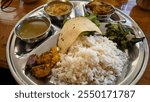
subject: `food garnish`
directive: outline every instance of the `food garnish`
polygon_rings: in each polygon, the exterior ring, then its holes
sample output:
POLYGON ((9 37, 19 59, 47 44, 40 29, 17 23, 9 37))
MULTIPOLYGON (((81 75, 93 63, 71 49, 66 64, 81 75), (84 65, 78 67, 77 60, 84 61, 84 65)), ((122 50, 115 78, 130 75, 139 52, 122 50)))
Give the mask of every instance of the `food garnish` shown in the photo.
POLYGON ((146 37, 136 38, 134 30, 130 27, 126 25, 124 25, 119 22, 116 24, 111 24, 113 23, 106 24, 105 28, 106 27, 107 28, 105 36, 107 37, 114 42, 117 43, 117 47, 122 50, 124 51, 125 49, 132 48, 137 42, 144 41, 142 40, 146 37))
POLYGON ((94 23, 99 27, 100 26, 100 22, 97 18, 96 14, 93 14, 85 13, 85 17, 86 17, 94 23))

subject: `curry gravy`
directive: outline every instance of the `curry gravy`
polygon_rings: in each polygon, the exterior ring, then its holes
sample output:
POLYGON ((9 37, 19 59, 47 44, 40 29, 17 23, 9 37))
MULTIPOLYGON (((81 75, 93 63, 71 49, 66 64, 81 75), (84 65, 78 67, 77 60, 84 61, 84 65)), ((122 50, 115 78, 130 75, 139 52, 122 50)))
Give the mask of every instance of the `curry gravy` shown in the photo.
POLYGON ((72 8, 72 5, 68 4, 70 3, 60 2, 56 2, 58 1, 50 3, 46 9, 46 12, 51 15, 54 16, 59 16, 64 15, 68 13, 69 13, 72 8))
POLYGON ((33 38, 39 36, 47 30, 49 26, 47 23, 42 20, 38 19, 33 19, 35 20, 31 20, 23 23, 23 24, 20 28, 18 32, 19 32, 20 36, 23 38, 33 38))

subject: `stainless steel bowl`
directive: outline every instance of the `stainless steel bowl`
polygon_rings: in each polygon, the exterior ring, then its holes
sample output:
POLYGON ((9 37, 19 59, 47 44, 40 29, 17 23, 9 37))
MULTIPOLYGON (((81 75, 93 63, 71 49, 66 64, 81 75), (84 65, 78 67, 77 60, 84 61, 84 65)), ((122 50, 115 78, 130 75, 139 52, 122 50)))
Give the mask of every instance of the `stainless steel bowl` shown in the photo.
POLYGON ((48 2, 44 8, 44 11, 49 15, 51 19, 56 20, 62 21, 68 17, 69 17, 69 16, 72 11, 73 7, 73 3, 69 2, 71 1, 65 0, 51 0, 49 3, 48 2), (52 4, 54 4, 55 3, 65 3, 71 6, 71 8, 68 12, 61 15, 61 14, 59 15, 55 15, 51 13, 47 12, 46 8, 47 9, 49 6, 50 8, 52 4))
POLYGON ((14 32, 18 38, 19 38, 24 41, 28 43, 33 43, 38 42, 43 39, 47 37, 51 28, 51 22, 50 18, 49 18, 45 16, 33 16, 28 18, 27 18, 20 22, 15 28, 15 32, 14 32), (39 20, 43 22, 48 26, 47 29, 40 34, 36 36, 32 37, 23 37, 21 36, 19 31, 23 25, 27 22, 33 21, 34 20, 39 20))
MULTIPOLYGON (((115 13, 115 9, 114 6, 108 3, 103 1, 102 3, 104 3, 110 6, 111 6, 112 9, 106 14, 96 14, 98 19, 98 20, 102 21, 106 21, 110 19, 111 15, 115 13)), ((90 10, 92 9, 88 8, 85 4, 86 12, 90 14, 95 14, 90 10)))

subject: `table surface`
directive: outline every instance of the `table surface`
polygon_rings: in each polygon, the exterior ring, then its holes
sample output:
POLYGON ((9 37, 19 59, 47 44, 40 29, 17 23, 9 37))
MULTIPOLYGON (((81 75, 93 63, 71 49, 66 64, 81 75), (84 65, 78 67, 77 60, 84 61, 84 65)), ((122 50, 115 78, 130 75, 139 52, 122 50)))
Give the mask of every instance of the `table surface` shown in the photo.
MULTIPOLYGON (((8 65, 6 59, 6 46, 9 35, 13 27, 15 26, 16 22, 29 12, 37 7, 46 3, 48 1, 46 0, 41 0, 33 4, 25 4, 21 1, 17 0, 13 0, 13 1, 9 8, 6 9, 5 12, 4 12, 0 10, 0 68, 8 68, 8 65)), ((150 11, 147 11, 142 9, 136 5, 135 0, 129 0, 126 6, 123 10, 126 13, 131 16, 140 27, 143 31, 144 32, 150 46, 150 11)), ((146 70, 144 74, 137 84, 147 85, 149 84, 150 86, 150 64, 149 62, 146 70)))

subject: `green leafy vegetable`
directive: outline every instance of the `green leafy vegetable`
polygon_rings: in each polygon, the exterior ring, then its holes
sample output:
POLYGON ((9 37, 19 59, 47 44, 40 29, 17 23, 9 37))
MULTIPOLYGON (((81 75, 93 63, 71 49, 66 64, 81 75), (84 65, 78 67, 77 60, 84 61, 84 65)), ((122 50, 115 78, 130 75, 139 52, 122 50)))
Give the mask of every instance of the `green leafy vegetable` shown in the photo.
POLYGON ((107 28, 105 36, 107 37, 114 42, 118 43, 117 44, 117 47, 123 51, 126 49, 127 49, 134 46, 137 42, 144 41, 142 40, 146 37, 138 38, 136 38, 135 34, 133 29, 128 26, 124 25, 123 25, 119 22, 116 24, 110 24, 112 23, 106 24, 105 28, 106 27, 107 28))
POLYGON ((85 17, 86 17, 94 23, 99 27, 100 26, 100 22, 97 18, 96 14, 93 14, 85 13, 85 17))
POLYGON ((83 35, 88 36, 92 35, 92 37, 95 33, 95 31, 86 31, 82 33, 83 35))
POLYGON ((63 20, 63 25, 70 19, 66 18, 63 20))

